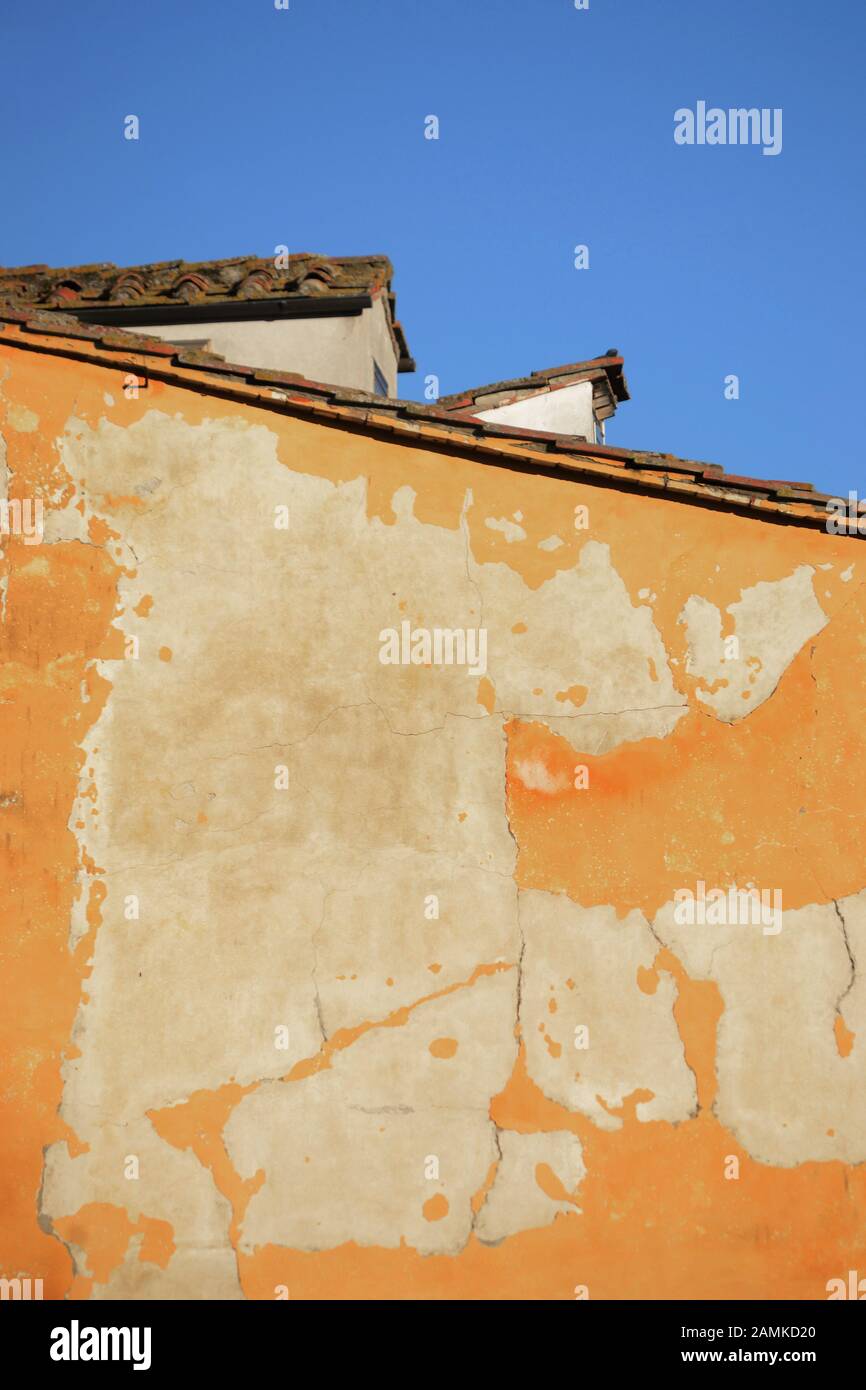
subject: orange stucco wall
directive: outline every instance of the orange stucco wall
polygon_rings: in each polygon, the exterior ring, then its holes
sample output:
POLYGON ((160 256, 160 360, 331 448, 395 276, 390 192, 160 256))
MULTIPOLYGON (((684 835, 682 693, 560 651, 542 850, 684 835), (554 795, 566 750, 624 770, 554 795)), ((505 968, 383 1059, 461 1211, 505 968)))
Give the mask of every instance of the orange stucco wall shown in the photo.
MULTIPOLYGON (((76 1077, 112 1077, 119 1095, 137 1057, 151 1174, 161 1159, 187 1163, 221 1230, 232 1294, 263 1298, 575 1298, 826 1298, 826 1281, 866 1265, 866 1119, 849 1098, 863 1094, 866 1001, 856 971, 865 875, 862 781, 866 607, 855 540, 502 467, 345 431, 155 380, 128 401, 121 371, 0 344, 0 422, 11 496, 45 501, 44 543, 4 537, 0 765, 3 961, 0 1275, 42 1277, 47 1297, 209 1296, 192 1195, 183 1230, 158 1179, 118 1181, 128 1149, 106 1150, 120 1115, 76 1077), (351 893, 338 875, 341 843, 386 866, 400 835, 401 851, 479 865, 524 912, 524 947, 473 955, 473 887, 452 895, 457 945, 430 940, 426 990, 403 981, 402 935, 372 948, 366 928, 307 915, 326 1012, 321 1041, 280 1065, 202 1068, 201 1084, 171 1095, 147 1036, 131 1041, 98 1020, 127 986, 123 953, 154 950, 155 920, 145 947, 121 911, 138 865, 217 859, 242 844, 255 816, 263 868, 291 850, 292 875, 308 853, 317 893, 351 893), (261 644, 226 606, 222 648, 195 650, 198 584, 219 615, 254 551, 258 455, 270 511, 285 476, 295 526, 302 486, 363 499, 340 552, 374 534, 383 561, 356 577, 378 614, 460 625, 467 574, 484 589, 472 621, 485 621, 495 650, 483 678, 430 691, 437 672, 381 667, 377 632, 315 603, 337 554, 302 539, 306 610, 292 621, 281 605, 301 563, 290 554, 282 581, 261 580, 285 658, 261 664, 261 644), (485 1089, 472 1041, 483 1034, 485 1065, 503 1062, 472 1122, 502 1136, 539 1136, 536 1162, 502 1196, 500 1238, 475 1224, 502 1166, 478 1127, 478 1184, 454 1188, 448 1165, 412 1199, 430 1241, 367 1193, 369 1164, 402 1175, 405 1139, 343 1159, 342 1098, 369 1088, 377 1109, 410 1077, 456 1075, 450 1098, 458 1152, 465 1094, 485 1089), (306 1203, 348 1213, 320 1245, 282 1241, 277 1163, 254 1158, 270 1105, 332 1073, 322 1104, 338 1125, 306 1203), (787 915, 780 936, 727 937, 718 958, 679 946, 662 924, 676 891, 699 881, 779 889, 787 915), (721 703, 732 685, 702 669, 699 637, 682 615, 695 597, 721 614, 720 641, 736 628, 729 610, 755 594, 739 714, 721 703), (438 730, 465 726, 477 799, 405 762, 381 795, 379 742, 407 760, 438 730), (372 723, 340 725, 364 699, 318 689, 280 704, 278 737, 267 732, 290 665, 302 687, 320 641, 366 679, 372 723), (585 943, 605 962, 625 921, 656 925, 656 944, 605 993, 585 943), (582 989, 607 1049, 585 1103, 568 1099, 583 1070, 569 1003, 582 989), (267 773, 250 814, 245 800, 257 763, 236 784, 234 703, 247 701, 267 773), (695 1092, 654 1119, 635 1009, 653 1009, 653 1072, 695 1092), (214 783, 195 777, 182 816, 168 766, 204 727, 214 783), (271 766, 286 761, 302 790, 291 823, 273 823, 271 766), (808 596, 790 599, 791 655, 780 647, 773 592, 806 569, 808 596), (574 1185, 544 1145, 552 1135, 577 1137, 584 1173, 574 1185), (644 608, 649 637, 616 639, 617 613, 644 608), (134 622, 148 686, 130 687, 126 640, 134 622), (790 1027, 807 1039, 808 1070, 785 1074, 790 1027), (813 997, 831 950, 852 968, 813 997), (203 546, 231 517, 223 569, 203 546), (442 580, 440 593, 409 591, 417 564, 442 580), (440 1249, 435 1228, 461 1209, 467 1220, 440 1249), (155 739, 162 747, 159 775, 134 763, 155 739), (370 1215, 353 1237, 353 1180, 370 1215), (531 663, 519 655, 535 624, 546 632, 531 663), (821 628, 800 641, 809 603, 820 607, 821 628), (512 991, 516 1003, 486 1006, 482 989, 512 991), (184 849, 166 849, 169 822, 181 818, 184 849), (492 838, 514 857, 482 863, 492 838), (162 548, 185 535, 185 566, 162 548), (117 842, 123 851, 112 868, 98 851, 117 842), (345 963, 329 975, 332 933, 345 963), (779 665, 764 694, 752 675, 779 665), (201 683, 227 696, 202 705, 201 683), (588 507, 589 526, 574 527, 576 505, 588 507), (204 429, 220 446, 195 453, 204 429), (575 603, 564 586, 588 575, 575 603), (129 490, 132 475, 159 486, 129 490)), ((236 960, 203 913, 193 924, 215 1002, 188 1026, 220 1047, 231 1018, 216 1006, 236 960)), ((258 907, 237 889, 241 958, 256 961, 258 907)), ((178 1019, 189 979, 166 972, 159 993, 175 990, 178 1019)), ((160 921, 175 924, 187 907, 166 897, 160 921)), ((273 1153, 290 1144, 274 1111, 273 1153)))

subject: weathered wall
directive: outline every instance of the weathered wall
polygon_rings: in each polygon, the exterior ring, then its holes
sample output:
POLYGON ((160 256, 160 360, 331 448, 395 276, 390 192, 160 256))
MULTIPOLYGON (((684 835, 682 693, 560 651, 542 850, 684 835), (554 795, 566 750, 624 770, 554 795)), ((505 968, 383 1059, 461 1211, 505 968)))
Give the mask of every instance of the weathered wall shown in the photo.
POLYGON ((48 1297, 575 1297, 824 1298, 827 1280, 866 1267, 866 993, 866 881, 861 784, 866 608, 855 541, 506 468, 352 433, 152 381, 137 401, 123 398, 122 373, 0 345, 0 430, 10 496, 46 498, 44 543, 6 537, 3 566, 0 824, 3 870, 2 1273, 44 1278, 48 1297), (783 928, 682 926, 674 920, 674 894, 701 881, 782 891, 783 928), (402 624, 487 630, 487 668, 382 665, 380 632, 402 624), (728 635, 740 637, 739 657, 722 660, 728 635))

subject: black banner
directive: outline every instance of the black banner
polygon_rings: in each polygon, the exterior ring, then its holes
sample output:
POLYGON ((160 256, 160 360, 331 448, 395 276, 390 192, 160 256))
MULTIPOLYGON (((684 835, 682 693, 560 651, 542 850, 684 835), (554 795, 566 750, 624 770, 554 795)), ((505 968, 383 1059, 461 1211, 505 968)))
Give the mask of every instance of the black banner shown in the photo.
MULTIPOLYGON (((269 1303, 139 1302, 66 1303, 6 1302, 0 1306, 5 1362, 61 1381, 70 1376, 144 1372, 151 1376, 208 1371, 249 1376, 251 1371, 285 1363, 287 1345, 297 1354, 299 1337, 310 1335, 312 1305, 287 1301, 269 1303)), ((863 1317, 837 1306, 838 1299, 825 1302, 573 1302, 564 1318, 554 1317, 549 1329, 557 1338, 565 1336, 578 1365, 581 1348, 612 1371, 694 1367, 805 1366, 825 1377, 848 1366, 862 1351, 863 1317)), ((342 1346, 346 1367, 357 1373, 368 1359, 378 1315, 364 1302, 355 1313, 342 1304, 339 1312, 340 1338, 325 1330, 329 1370, 332 1375, 342 1346)), ((441 1344, 443 1328, 439 1323, 435 1341, 441 1344)), ((394 1325, 389 1317, 389 1342, 394 1325)))

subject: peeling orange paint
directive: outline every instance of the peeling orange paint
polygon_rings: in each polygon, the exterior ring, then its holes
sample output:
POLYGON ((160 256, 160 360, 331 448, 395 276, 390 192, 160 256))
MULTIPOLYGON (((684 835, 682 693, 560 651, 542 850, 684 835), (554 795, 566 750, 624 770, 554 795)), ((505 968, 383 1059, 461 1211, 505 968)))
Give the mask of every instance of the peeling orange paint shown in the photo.
POLYGON ((432 1222, 442 1220, 448 1214, 449 1208, 449 1203, 443 1194, 436 1194, 423 1203, 423 1213, 425 1220, 432 1222))
MULTIPOLYGON (((459 1258, 420 1255, 406 1247, 391 1251, 347 1245, 311 1255, 269 1245, 239 1256, 242 1284, 249 1298, 272 1298, 275 1283, 288 1283, 297 1299, 389 1298, 401 1284, 419 1298, 572 1299, 575 1284, 587 1284, 592 1299, 656 1299, 813 1298, 832 1272, 832 1258, 856 1268, 866 1257, 866 1172, 836 1163, 808 1163, 793 1169, 775 1169, 753 1161, 706 1108, 685 1125, 638 1121, 635 1108, 647 1095, 638 1091, 612 1113, 621 1123, 609 1132, 547 1100, 528 1077, 522 1047, 510 1082, 491 1105, 491 1117, 500 1129, 529 1133, 569 1130, 581 1139, 587 1175, 575 1195, 581 1214, 558 1215, 551 1227, 521 1233, 491 1247, 472 1237, 459 1258), (728 1155, 738 1157, 740 1177, 732 1182, 724 1177, 728 1155), (707 1259, 696 1258, 696 1248, 711 1252, 707 1259)), ((714 1049, 708 1052, 709 1028, 693 986, 670 953, 660 953, 686 994, 677 1019, 705 1104, 715 1092, 714 1049)))
POLYGON ((494 713, 495 705, 495 689, 491 681, 486 677, 482 677, 479 681, 477 699, 478 703, 490 714, 494 713))
POLYGON ((106 1203, 89 1203, 74 1214, 54 1221, 53 1226, 63 1241, 83 1250, 90 1274, 78 1273, 67 1294, 72 1299, 88 1299, 95 1284, 105 1284, 114 1270, 122 1263, 132 1238, 138 1234, 142 1237, 138 1258, 166 1268, 175 1248, 172 1228, 168 1222, 142 1216, 135 1222, 131 1221, 125 1209, 106 1203))
MULTIPOLYGON (((814 721, 815 682, 824 688, 841 653, 831 624, 815 641, 813 658, 804 650, 791 664, 772 700, 753 711, 748 720, 729 726, 698 710, 685 715, 666 739, 648 738, 597 756, 539 723, 509 720, 507 765, 509 817, 519 846, 519 881, 524 886, 566 892, 585 906, 612 903, 622 915, 636 907, 652 918, 677 889, 701 879, 716 885, 748 880, 782 889, 786 909, 858 892, 861 869, 858 851, 862 831, 849 809, 858 805, 856 701, 842 697, 834 721, 814 721), (560 789, 554 794, 527 788, 516 773, 516 763, 539 761, 560 789), (573 769, 578 762, 588 767, 590 794, 573 788, 573 769), (783 756, 780 750, 802 748, 806 739, 809 758, 783 756), (539 820, 547 828, 543 837, 532 833, 539 820)), ((866 645, 855 638, 846 661, 861 668, 866 660, 866 645)))
POLYGON ((840 1057, 845 1058, 849 1056, 856 1040, 856 1034, 848 1029, 841 1015, 837 1015, 834 1022, 834 1032, 837 1050, 840 1057))
POLYGON ((535 1168, 535 1179, 538 1186, 551 1200, 571 1203, 576 1205, 574 1197, 568 1193, 561 1180, 547 1163, 538 1163, 535 1168))
POLYGON ((589 692, 588 687, 581 685, 573 685, 566 690, 556 693, 555 699, 560 703, 569 702, 578 708, 585 703, 587 697, 589 692))
POLYGON ((457 991, 472 987, 477 980, 514 969, 514 965, 506 962, 478 965, 466 980, 458 981, 435 992, 424 996, 408 1006, 401 1007, 380 1020, 366 1021, 353 1027, 337 1030, 324 1044, 316 1055, 298 1062, 282 1080, 290 1082, 300 1080, 330 1066, 332 1056, 350 1046, 361 1037, 374 1029, 401 1027, 417 1009, 430 1002, 449 996, 457 991))
MULTIPOLYGON (((601 537, 634 608, 648 607, 687 711, 666 737, 627 740, 598 755, 574 717, 567 738, 538 718, 505 719, 504 811, 517 848, 516 886, 652 917, 685 883, 751 881, 780 887, 787 909, 839 899, 862 889, 862 691, 866 684, 866 609, 861 591, 838 577, 850 557, 849 540, 559 478, 526 474, 425 448, 321 426, 153 380, 142 400, 121 399, 111 409, 112 428, 129 428, 155 408, 188 421, 256 419, 273 431, 283 465, 332 482, 366 480, 366 515, 393 529, 395 493, 411 487, 415 522, 457 534, 465 523, 473 562, 504 565, 533 593, 579 563, 585 543, 601 537), (805 563, 821 573, 820 606, 831 621, 791 660, 771 698, 726 725, 699 698, 727 684, 691 675, 682 609, 694 594, 719 608, 724 634, 733 630, 729 609, 751 585, 783 580, 805 563), (483 521, 518 512, 527 539, 509 543, 483 521), (517 769, 529 762, 549 773, 548 789, 527 787, 517 769), (590 508, 591 529, 577 533, 567 522, 578 502, 590 508), (589 793, 574 788, 575 763, 588 767, 589 793), (554 533, 564 540, 555 553, 537 548, 554 533)), ((48 1298, 86 1298, 123 1263, 134 1237, 141 1240, 138 1258, 165 1269, 175 1249, 170 1223, 99 1201, 49 1222, 39 1212, 46 1148, 65 1143, 71 1159, 89 1152, 61 1114, 64 1064, 81 1055, 73 1037, 106 901, 105 873, 77 840, 86 822, 71 819, 78 795, 94 815, 107 815, 82 745, 111 699, 110 663, 125 659, 118 592, 132 519, 142 515, 142 498, 118 492, 85 497, 65 470, 56 447, 73 417, 94 430, 105 417, 106 366, 17 350, 12 329, 0 344, 0 426, 4 427, 11 496, 41 498, 48 517, 79 517, 80 539, 51 540, 35 555, 15 537, 4 538, 0 577, 6 583, 0 683, 0 813, 5 871, 0 881, 3 963, 9 1007, 0 1021, 0 1204, 4 1208, 0 1270, 42 1277, 48 1298), (70 945, 70 924, 79 905, 85 933, 70 945), (81 1251, 89 1273, 74 1273, 68 1245, 81 1251)), ((594 1298, 815 1298, 829 1275, 866 1265, 866 1167, 832 1161, 781 1168, 754 1160, 716 1117, 716 1035, 724 1004, 715 983, 691 979, 671 950, 636 969, 639 991, 654 996, 663 975, 675 984, 674 1020, 697 1088, 697 1114, 679 1124, 639 1120, 637 1107, 652 1094, 638 1089, 607 1113, 614 1126, 607 1130, 551 1101, 530 1077, 522 1041, 511 1079, 490 1104, 490 1120, 501 1130, 524 1134, 569 1132, 581 1141, 586 1177, 569 1195, 551 1165, 538 1163, 534 1180, 549 1197, 580 1208, 488 1247, 473 1234, 457 1257, 350 1244, 311 1253, 243 1244, 244 1215, 267 1174, 239 1177, 221 1138, 231 1113, 260 1083, 223 1085, 146 1112, 160 1140, 195 1155, 231 1208, 230 1239, 246 1297, 271 1299, 281 1283, 297 1298, 568 1298, 584 1283, 594 1298), (738 1158, 739 1178, 724 1176, 730 1156, 738 1158)), ((374 1031, 402 1027, 422 1007, 517 965, 499 960, 382 1017, 339 1029, 280 1079, 288 1085, 329 1069, 332 1058, 374 1031)), ((852 1058, 857 1037, 837 1012, 833 1034, 839 1057, 852 1058)), ((573 684, 555 694, 558 703, 584 707, 592 686, 573 684)), ((497 697, 492 676, 479 679, 476 702, 492 716, 497 697)), ((423 1204, 427 1221, 444 1220, 450 1203, 440 1193, 423 1204)), ((428 1045, 433 1058, 455 1057, 457 1040, 441 1037, 428 1045)), ((477 1215, 497 1177, 495 1163, 470 1204, 477 1215)), ((448 821, 466 822, 469 797, 462 791, 448 821)), ((147 593, 131 611, 148 619, 155 603, 147 593)), ((506 622, 515 636, 529 630, 512 610, 506 622)), ((544 1032, 551 1057, 562 1046, 544 1032)))
POLYGON ((241 1179, 232 1166, 222 1140, 222 1131, 231 1112, 243 1096, 252 1092, 254 1085, 243 1087, 233 1083, 224 1086, 215 1092, 197 1092, 188 1101, 160 1110, 147 1111, 147 1115, 159 1136, 178 1149, 189 1149, 212 1174, 217 1189, 229 1202, 233 1214, 229 1235, 233 1244, 237 1242, 241 1222, 248 1203, 265 1181, 265 1174, 261 1170, 248 1180, 241 1179))
MULTIPOLYGON (((71 540, 41 547, 36 568, 32 550, 16 537, 6 539, 0 573, 8 585, 0 637, 2 664, 0 703, 0 787, 8 799, 0 808, 5 868, 0 883, 5 1007, 0 1018, 0 1130, 4 1137, 0 1181, 0 1205, 4 1214, 0 1236, 0 1271, 30 1271, 44 1280, 46 1298, 60 1298, 72 1288, 72 1266, 66 1248, 39 1225, 37 1205, 46 1146, 65 1141, 72 1156, 85 1150, 58 1114, 62 1093, 61 1063, 68 1050, 98 919, 99 897, 95 883, 86 908, 91 930, 70 952, 68 938, 71 907, 88 878, 68 819, 83 762, 80 745, 103 709, 110 687, 93 662, 121 656, 111 625, 117 599, 117 568, 104 549, 71 540)), ((64 406, 50 391, 50 372, 15 361, 20 397, 39 409, 40 431, 31 435, 5 434, 12 495, 41 497, 47 517, 69 500, 70 481, 59 465, 53 441, 64 428, 64 406)), ((8 380, 0 392, 8 399, 8 380)))
POLYGON ((477 1192, 472 1195, 471 1202, 471 1207, 474 1215, 477 1216, 485 1202, 493 1186, 498 1170, 499 1165, 498 1160, 491 1163, 483 1183, 477 1192))

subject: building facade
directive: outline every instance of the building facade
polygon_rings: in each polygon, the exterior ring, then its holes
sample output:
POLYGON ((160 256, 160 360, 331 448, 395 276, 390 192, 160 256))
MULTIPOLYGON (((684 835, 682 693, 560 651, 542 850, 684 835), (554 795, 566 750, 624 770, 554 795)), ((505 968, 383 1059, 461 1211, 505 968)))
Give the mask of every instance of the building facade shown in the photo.
POLYGON ((866 606, 856 539, 827 533, 825 501, 806 485, 727 477, 721 469, 491 417, 497 406, 402 403, 375 390, 210 355, 120 328, 10 302, 0 307, 0 465, 7 503, 2 559, 2 925, 9 1006, 3 1011, 4 1277, 44 1279, 45 1298, 825 1298, 828 1281, 866 1267, 866 991, 866 880, 861 783, 866 606))

